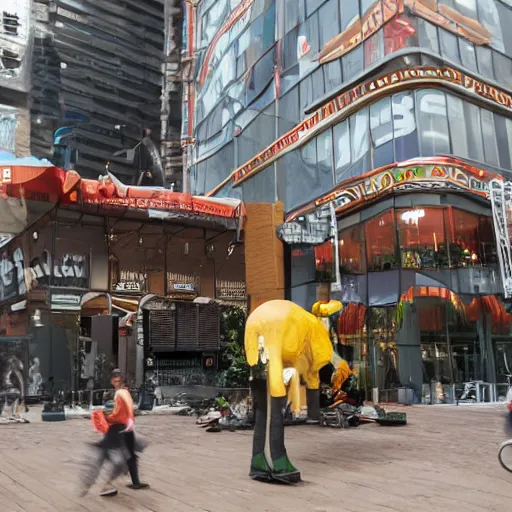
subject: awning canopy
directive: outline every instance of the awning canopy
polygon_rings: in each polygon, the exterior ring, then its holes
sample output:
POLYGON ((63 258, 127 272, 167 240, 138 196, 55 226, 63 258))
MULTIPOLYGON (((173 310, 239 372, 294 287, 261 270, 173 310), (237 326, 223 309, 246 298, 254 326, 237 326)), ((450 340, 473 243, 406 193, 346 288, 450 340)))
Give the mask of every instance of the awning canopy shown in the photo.
MULTIPOLYGON (((37 201, 53 205, 58 204, 92 214, 120 216, 127 218, 143 218, 173 221, 188 224, 197 224, 206 226, 217 225, 227 229, 238 229, 245 216, 245 209, 241 200, 208 198, 169 190, 159 187, 126 186, 110 173, 96 180, 83 179, 74 171, 65 171, 52 165, 47 161, 33 158, 23 159, 7 158, 5 153, 0 153, 0 199, 15 201, 17 206, 24 205, 28 201, 37 201)), ((8 222, 0 221, 0 233, 20 233, 27 224, 27 215, 16 214, 16 221, 8 222)), ((0 212, 5 209, 0 205, 0 212)))

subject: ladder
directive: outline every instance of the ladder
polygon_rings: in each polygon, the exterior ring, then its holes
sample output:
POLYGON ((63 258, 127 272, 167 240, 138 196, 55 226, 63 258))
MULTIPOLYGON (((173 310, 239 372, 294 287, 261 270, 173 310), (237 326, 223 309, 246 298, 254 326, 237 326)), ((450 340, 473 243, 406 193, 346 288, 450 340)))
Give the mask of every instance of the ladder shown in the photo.
POLYGON ((508 182, 498 179, 493 179, 489 184, 489 190, 492 208, 493 221, 496 239, 498 256, 504 291, 504 298, 512 298, 512 254, 508 226, 508 214, 512 214, 512 182, 508 182))

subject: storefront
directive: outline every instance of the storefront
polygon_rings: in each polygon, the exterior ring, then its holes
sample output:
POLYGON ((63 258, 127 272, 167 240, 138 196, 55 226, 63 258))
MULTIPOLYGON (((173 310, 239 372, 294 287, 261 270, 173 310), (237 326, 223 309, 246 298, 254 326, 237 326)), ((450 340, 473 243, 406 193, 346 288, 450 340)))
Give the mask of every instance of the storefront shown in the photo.
MULTIPOLYGON (((190 306, 197 314, 192 325, 186 313, 178 317, 190 330, 198 326, 205 336, 199 338, 192 351, 201 361, 208 356, 208 371, 216 366, 212 352, 219 349, 218 327, 208 323, 210 305, 192 303, 197 297, 210 297, 213 301, 225 289, 236 288, 245 281, 244 254, 241 235, 245 213, 240 201, 221 201, 198 198, 161 189, 124 187, 112 175, 100 181, 82 180, 77 174, 41 164, 34 167, 17 165, 4 169, 2 187, 8 198, 0 200, 0 204, 22 202, 26 220, 18 232, 14 231, 0 251, 0 304, 3 308, 2 323, 5 338, 15 342, 13 350, 27 350, 22 354, 15 354, 20 362, 24 388, 34 395, 61 393, 67 397, 75 390, 108 387, 110 371, 121 363, 130 371, 127 376, 131 384, 140 385, 143 381, 145 350, 155 345, 146 325, 150 318, 145 314, 166 304, 180 311, 190 306), (129 346, 119 330, 127 327, 121 320, 131 313, 135 314, 135 344, 129 346), (36 196, 41 199, 55 198, 55 202, 34 211, 32 198, 36 196), (18 348, 20 336, 24 342, 18 348)), ((166 347, 182 343, 188 335, 183 329, 176 331, 160 330, 160 343, 166 347)), ((12 226, 9 216, 1 228, 12 226)), ((153 330, 160 327, 159 321, 153 319, 153 330)), ((177 373, 174 365, 169 373, 177 373)))

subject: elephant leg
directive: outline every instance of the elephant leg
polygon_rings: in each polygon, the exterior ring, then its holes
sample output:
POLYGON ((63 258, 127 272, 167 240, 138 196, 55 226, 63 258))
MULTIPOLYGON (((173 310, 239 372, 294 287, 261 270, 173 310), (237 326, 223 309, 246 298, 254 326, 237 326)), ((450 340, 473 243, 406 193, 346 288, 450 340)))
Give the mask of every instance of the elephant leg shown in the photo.
POLYGON ((254 421, 255 421, 253 441, 253 449, 250 472, 250 477, 256 480, 268 481, 272 481, 271 467, 267 460, 265 453, 265 448, 267 431, 267 409, 268 405, 267 390, 267 384, 266 380, 260 379, 254 379, 251 383, 251 388, 253 400, 254 421))
POLYGON ((307 403, 308 417, 308 421, 311 422, 318 423, 320 419, 320 389, 311 389, 307 388, 306 393, 307 403))
POLYGON ((269 442, 270 440, 270 451, 273 464, 273 468, 272 475, 275 480, 284 483, 290 484, 299 482, 301 479, 300 471, 294 467, 288 458, 285 447, 284 438, 284 411, 286 404, 286 397, 274 397, 269 399, 271 400, 269 442))

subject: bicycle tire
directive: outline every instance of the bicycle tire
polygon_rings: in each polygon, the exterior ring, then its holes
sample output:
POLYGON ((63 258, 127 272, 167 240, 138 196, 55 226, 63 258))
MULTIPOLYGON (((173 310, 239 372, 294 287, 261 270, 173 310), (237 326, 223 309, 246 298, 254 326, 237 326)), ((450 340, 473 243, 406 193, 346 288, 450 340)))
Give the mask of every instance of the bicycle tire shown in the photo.
POLYGON ((512 456, 511 458, 511 462, 510 466, 505 463, 502 456, 505 449, 507 449, 512 450, 512 439, 503 442, 500 447, 498 453, 498 459, 500 463, 501 466, 507 471, 512 473, 512 456))

